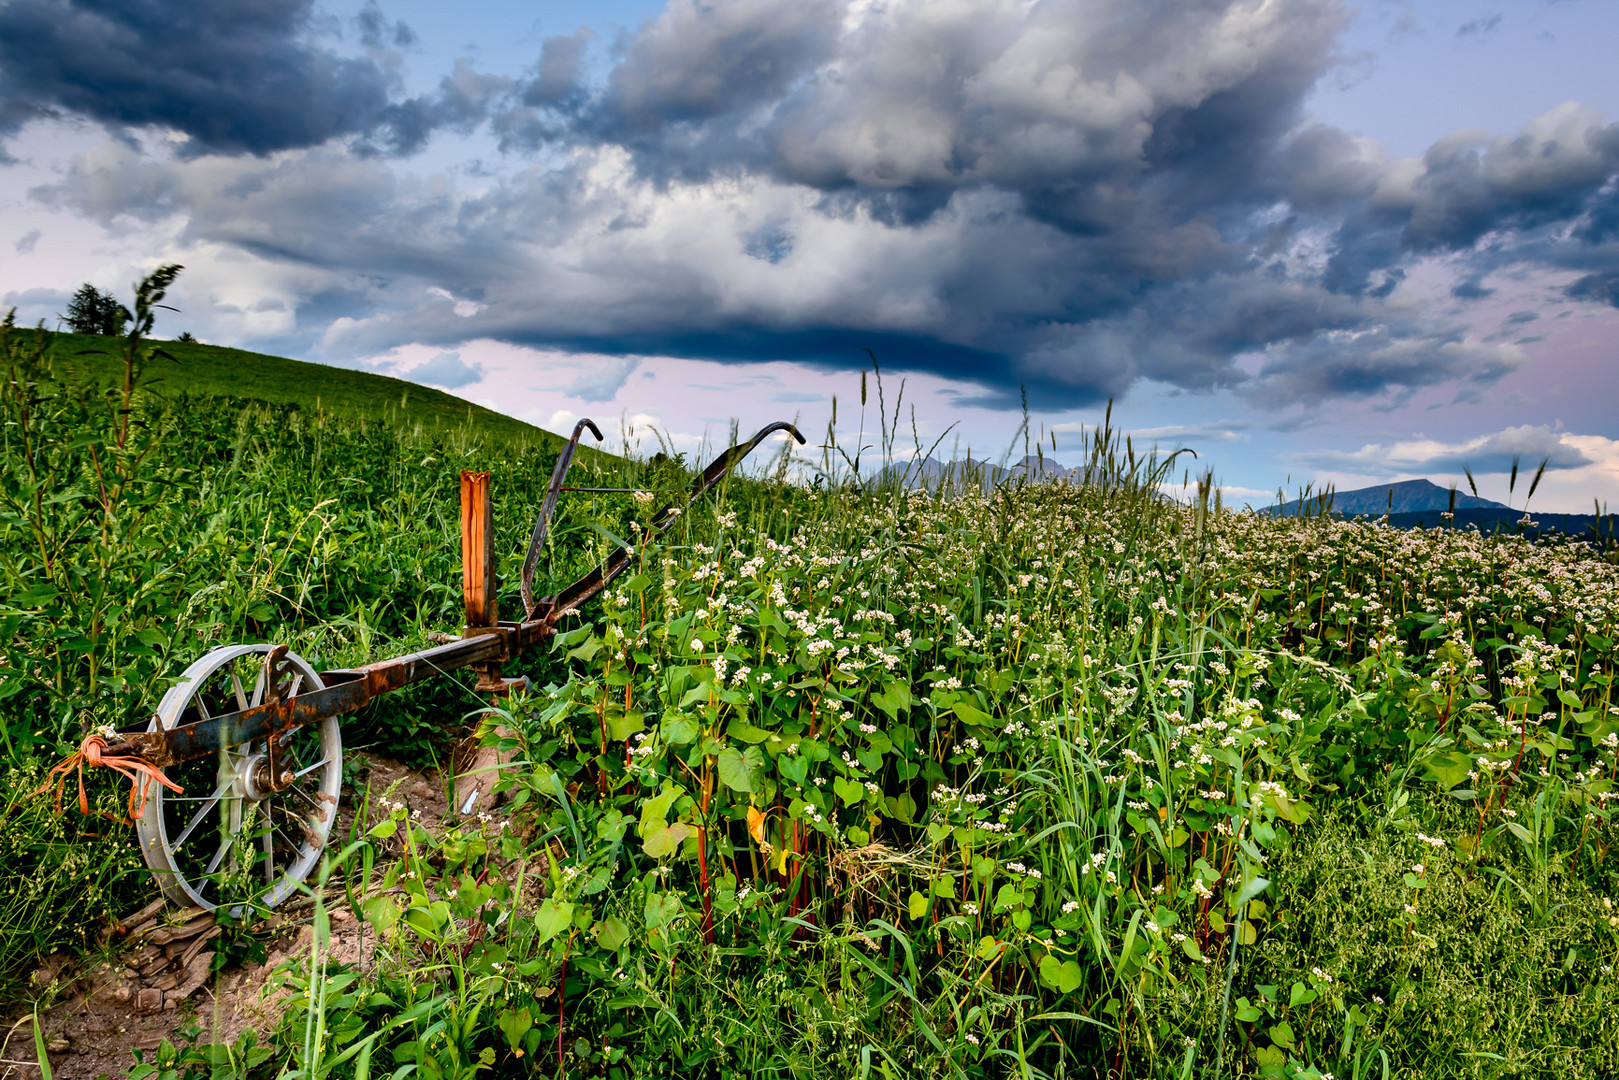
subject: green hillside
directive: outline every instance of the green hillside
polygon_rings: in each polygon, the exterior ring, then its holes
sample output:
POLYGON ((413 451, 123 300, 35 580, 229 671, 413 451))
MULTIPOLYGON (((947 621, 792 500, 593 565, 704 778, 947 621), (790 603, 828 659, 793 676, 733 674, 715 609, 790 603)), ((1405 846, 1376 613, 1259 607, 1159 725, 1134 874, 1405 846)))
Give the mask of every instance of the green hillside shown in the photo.
MULTIPOLYGON (((179 361, 154 360, 142 382, 153 393, 241 397, 346 416, 408 424, 418 422, 427 428, 453 428, 469 424, 503 439, 538 439, 547 444, 557 439, 552 433, 435 389, 391 377, 220 346, 178 341, 156 342, 179 361)), ((80 378, 112 385, 122 379, 123 367, 118 353, 120 338, 55 332, 57 365, 80 378)))

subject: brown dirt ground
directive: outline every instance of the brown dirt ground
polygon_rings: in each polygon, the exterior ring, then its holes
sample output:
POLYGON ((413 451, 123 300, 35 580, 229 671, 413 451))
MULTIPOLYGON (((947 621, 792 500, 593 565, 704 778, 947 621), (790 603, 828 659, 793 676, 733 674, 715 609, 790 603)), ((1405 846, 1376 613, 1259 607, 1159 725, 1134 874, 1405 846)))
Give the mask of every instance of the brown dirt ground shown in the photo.
MULTIPOLYGON (((311 905, 307 900, 278 911, 268 922, 268 962, 220 970, 190 998, 144 1014, 135 1008, 142 983, 136 972, 122 962, 129 951, 115 944, 105 956, 75 960, 65 956, 51 957, 33 976, 34 984, 52 1003, 41 1017, 52 1075, 59 1080, 95 1080, 99 1077, 121 1077, 137 1063, 133 1051, 155 1050, 165 1038, 178 1045, 180 1031, 196 1025, 198 1042, 233 1043, 244 1030, 254 1028, 262 1044, 279 1017, 278 1003, 288 992, 271 987, 271 976, 282 964, 307 956, 312 938, 311 905)), ((425 774, 368 751, 355 787, 344 793, 332 834, 334 847, 348 837, 363 792, 368 789, 373 799, 390 790, 434 829, 442 824, 447 810, 445 787, 437 773, 425 774)), ((42 1076, 36 1062, 32 1014, 10 1012, 0 1019, 0 1080, 36 1080, 42 1076)), ((336 895, 329 900, 332 933, 330 956, 343 963, 369 962, 374 937, 336 895)))

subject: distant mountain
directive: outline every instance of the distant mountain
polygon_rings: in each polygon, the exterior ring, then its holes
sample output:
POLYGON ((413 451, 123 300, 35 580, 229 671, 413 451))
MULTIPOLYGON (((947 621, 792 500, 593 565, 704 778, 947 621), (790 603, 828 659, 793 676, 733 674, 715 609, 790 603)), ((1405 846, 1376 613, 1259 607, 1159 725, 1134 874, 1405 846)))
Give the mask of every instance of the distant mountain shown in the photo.
MULTIPOLYGON (((1379 516, 1389 512, 1396 515, 1449 510, 1451 490, 1434 484, 1425 478, 1347 491, 1333 491, 1329 511, 1336 516, 1352 517, 1364 515, 1379 516)), ((1301 513, 1317 513, 1317 498, 1271 505, 1258 512, 1268 516, 1297 516, 1301 513)), ((1504 504, 1458 492, 1455 503, 1456 510, 1512 510, 1504 504)))
POLYGON ((1530 513, 1525 523, 1525 512, 1516 509, 1489 507, 1456 510, 1452 520, 1446 521, 1440 517, 1443 507, 1436 510, 1390 514, 1388 525, 1394 528, 1475 528, 1484 533, 1520 533, 1532 539, 1542 539, 1554 533, 1598 543, 1605 541, 1610 545, 1619 537, 1619 515, 1609 514, 1600 518, 1593 514, 1530 513))
POLYGON ((1077 485, 1108 487, 1118 486, 1119 478, 1084 466, 1065 468, 1051 459, 1031 455, 1010 466, 1002 467, 969 457, 962 461, 941 462, 930 455, 920 461, 894 462, 878 473, 882 481, 902 482, 906 488, 936 489, 940 487, 975 486, 986 491, 999 484, 1026 481, 1033 483, 1056 481, 1077 485))

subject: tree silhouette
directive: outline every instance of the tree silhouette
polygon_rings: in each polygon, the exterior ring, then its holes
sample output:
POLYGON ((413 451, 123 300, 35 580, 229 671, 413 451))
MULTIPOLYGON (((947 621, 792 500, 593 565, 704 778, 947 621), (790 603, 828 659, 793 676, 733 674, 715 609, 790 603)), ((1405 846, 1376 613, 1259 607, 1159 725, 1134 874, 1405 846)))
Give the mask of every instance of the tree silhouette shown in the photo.
POLYGON ((120 335, 130 316, 127 312, 110 293, 103 293, 90 284, 85 282, 76 292, 71 299, 66 311, 61 317, 73 333, 115 336, 120 335))

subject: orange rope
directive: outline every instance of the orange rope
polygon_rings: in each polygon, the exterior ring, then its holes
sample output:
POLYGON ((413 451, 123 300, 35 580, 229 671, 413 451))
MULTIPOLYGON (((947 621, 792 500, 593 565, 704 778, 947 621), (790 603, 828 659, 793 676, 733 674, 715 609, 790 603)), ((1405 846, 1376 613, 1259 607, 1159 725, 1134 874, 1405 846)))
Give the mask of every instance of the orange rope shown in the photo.
POLYGON ((57 812, 62 812, 62 795, 69 774, 77 772, 79 808, 86 816, 91 813, 84 784, 83 771, 85 766, 108 767, 133 782, 129 799, 129 820, 134 823, 143 815, 150 783, 154 780, 178 794, 183 794, 183 788, 168 779, 160 768, 139 757, 104 756, 106 741, 98 735, 85 738, 79 750, 51 770, 45 783, 36 794, 42 794, 54 786, 57 812))

